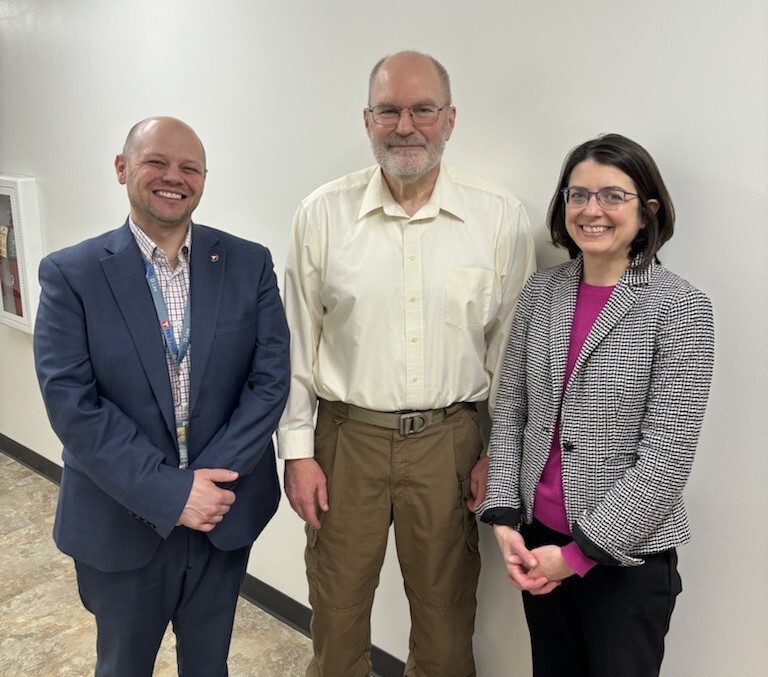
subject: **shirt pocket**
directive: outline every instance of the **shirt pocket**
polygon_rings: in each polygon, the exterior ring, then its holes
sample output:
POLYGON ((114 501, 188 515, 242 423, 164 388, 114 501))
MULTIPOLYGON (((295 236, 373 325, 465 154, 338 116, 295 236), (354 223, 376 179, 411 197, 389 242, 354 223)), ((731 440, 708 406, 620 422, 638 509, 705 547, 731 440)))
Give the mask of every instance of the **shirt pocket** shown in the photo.
POLYGON ((455 268, 446 270, 446 297, 445 310, 447 323, 461 328, 480 327, 486 325, 493 289, 493 272, 485 269, 455 268))

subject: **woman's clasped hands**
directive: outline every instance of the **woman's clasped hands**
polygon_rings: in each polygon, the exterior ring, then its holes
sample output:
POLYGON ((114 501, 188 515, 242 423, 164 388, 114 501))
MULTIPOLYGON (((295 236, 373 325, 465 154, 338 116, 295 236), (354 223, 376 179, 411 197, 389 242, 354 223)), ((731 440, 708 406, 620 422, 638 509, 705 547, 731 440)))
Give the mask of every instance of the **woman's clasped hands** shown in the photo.
POLYGON ((559 586, 561 581, 575 573, 563 557, 561 547, 554 545, 544 545, 528 551, 522 535, 512 527, 495 524, 493 528, 508 574, 508 580, 515 588, 536 595, 546 595, 559 586))

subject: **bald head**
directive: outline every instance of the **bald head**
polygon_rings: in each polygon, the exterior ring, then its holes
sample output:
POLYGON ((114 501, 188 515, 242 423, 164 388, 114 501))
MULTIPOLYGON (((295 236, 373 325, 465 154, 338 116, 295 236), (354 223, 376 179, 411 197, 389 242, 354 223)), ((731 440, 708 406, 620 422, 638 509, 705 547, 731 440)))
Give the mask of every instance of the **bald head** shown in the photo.
POLYGON ((203 167, 205 168, 206 162, 205 149, 200 139, 191 127, 177 118, 166 116, 154 116, 143 120, 135 124, 130 130, 124 144, 122 154, 127 158, 131 157, 137 149, 145 144, 151 139, 161 136, 170 135, 186 137, 193 147, 199 147, 199 152, 203 167))
POLYGON ((383 57, 377 62, 370 73, 368 99, 370 105, 374 87, 379 77, 390 78, 397 73, 402 73, 419 66, 423 67, 424 63, 428 63, 434 71, 435 76, 439 83, 444 99, 444 103, 450 105, 452 100, 449 75, 443 65, 432 56, 411 50, 407 50, 383 57))
POLYGON ((153 117, 145 119, 133 126, 126 139, 122 153, 115 158, 115 167, 119 183, 126 186, 131 207, 131 219, 159 246, 169 239, 173 240, 171 248, 174 254, 181 245, 178 241, 186 233, 193 212, 202 197, 207 172, 204 148, 198 136, 186 123, 171 117, 153 117))

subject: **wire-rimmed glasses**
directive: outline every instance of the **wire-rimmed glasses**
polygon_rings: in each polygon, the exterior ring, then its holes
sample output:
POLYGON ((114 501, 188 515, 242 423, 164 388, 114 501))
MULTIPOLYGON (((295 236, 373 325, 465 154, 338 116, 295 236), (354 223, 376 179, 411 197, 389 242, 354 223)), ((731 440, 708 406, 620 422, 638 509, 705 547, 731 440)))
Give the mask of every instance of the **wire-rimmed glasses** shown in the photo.
POLYGON ((616 187, 609 187, 603 188, 597 191, 589 191, 585 188, 578 186, 570 186, 562 189, 562 194, 567 205, 571 207, 578 208, 585 207, 588 203, 591 196, 594 195, 599 206, 607 210, 614 210, 618 209, 622 206, 631 198, 639 197, 637 193, 632 193, 616 187))
POLYGON ((367 110, 371 113, 374 123, 384 126, 398 125, 401 115, 404 110, 409 112, 413 125, 428 125, 436 123, 440 113, 447 105, 440 107, 434 104, 417 104, 408 107, 404 107, 393 105, 383 104, 367 108, 367 110))

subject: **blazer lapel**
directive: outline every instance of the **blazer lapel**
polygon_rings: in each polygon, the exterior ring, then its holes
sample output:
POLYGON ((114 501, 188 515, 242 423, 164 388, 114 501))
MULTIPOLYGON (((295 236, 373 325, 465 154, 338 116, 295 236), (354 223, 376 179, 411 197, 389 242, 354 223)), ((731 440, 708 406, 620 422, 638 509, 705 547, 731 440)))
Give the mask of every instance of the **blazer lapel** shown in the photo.
POLYGON ((571 267, 567 269, 565 275, 554 289, 550 308, 549 345, 552 357, 550 362, 551 368, 551 392, 558 402, 563 390, 568 354, 571 329, 574 316, 579 283, 582 269, 580 257, 573 261, 571 267))
POLYGON ((210 355, 222 299, 224 275, 226 267, 226 251, 216 234, 208 228, 193 224, 192 229, 191 281, 190 286, 191 312, 191 357, 192 361, 189 411, 193 411, 200 391, 210 355))
POLYGON ((573 370, 571 378, 580 370, 593 351, 635 304, 637 300, 638 288, 647 285, 656 264, 652 263, 640 271, 632 265, 621 277, 609 299, 598 316, 586 338, 573 370))
POLYGON ((127 223, 107 240, 105 247, 109 255, 100 261, 106 279, 126 324, 136 349, 147 379, 170 432, 175 439, 174 413, 163 339, 159 329, 157 317, 148 287, 139 251, 127 223))

